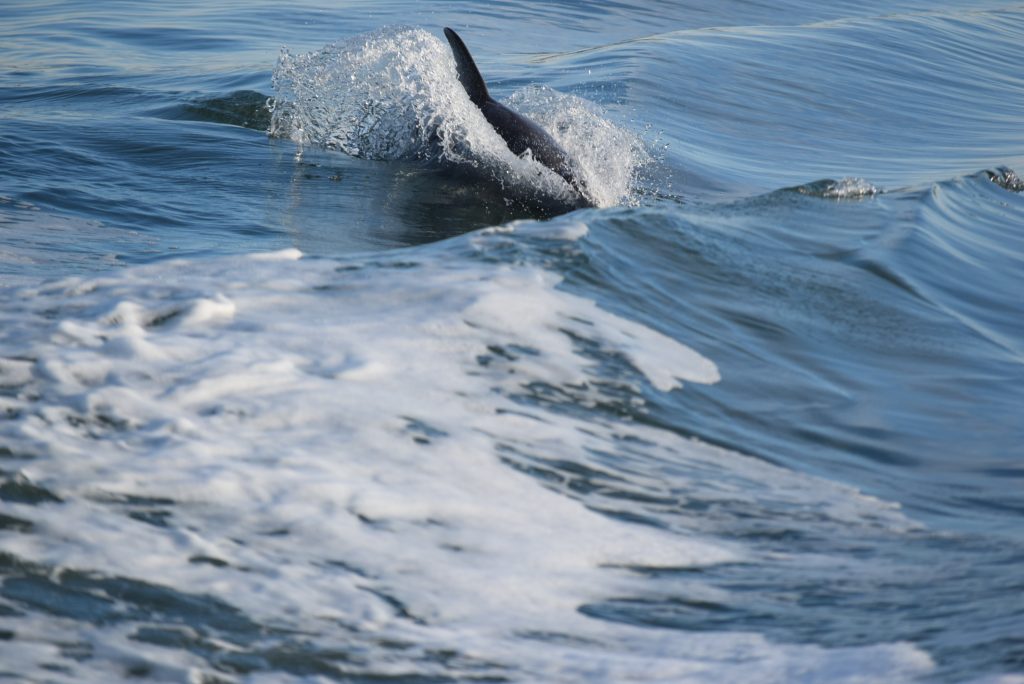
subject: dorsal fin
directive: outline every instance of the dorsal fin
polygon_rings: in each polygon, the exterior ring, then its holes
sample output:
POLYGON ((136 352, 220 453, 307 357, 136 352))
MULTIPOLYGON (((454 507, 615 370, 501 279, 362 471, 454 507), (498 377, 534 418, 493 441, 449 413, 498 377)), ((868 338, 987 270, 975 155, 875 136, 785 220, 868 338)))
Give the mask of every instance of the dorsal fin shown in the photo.
POLYGON ((444 28, 444 33, 450 44, 456 62, 458 75, 460 81, 472 101, 476 106, 481 108, 490 98, 486 85, 469 52, 462 40, 455 31, 449 28, 444 28))

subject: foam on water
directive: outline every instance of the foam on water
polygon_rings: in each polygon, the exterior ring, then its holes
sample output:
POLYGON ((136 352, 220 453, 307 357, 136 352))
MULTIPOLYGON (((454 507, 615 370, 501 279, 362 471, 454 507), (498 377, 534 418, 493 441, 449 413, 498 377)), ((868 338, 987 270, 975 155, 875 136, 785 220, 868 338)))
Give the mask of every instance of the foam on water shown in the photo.
MULTIPOLYGON (((357 157, 375 160, 420 159, 468 168, 501 185, 509 197, 551 199, 571 203, 577 195, 563 179, 528 155, 516 157, 473 104, 457 78, 455 63, 447 44, 420 28, 390 28, 367 33, 299 56, 282 49, 274 74, 271 135, 290 138, 297 143, 337 149, 357 157)), ((601 207, 630 201, 637 172, 650 159, 639 137, 609 122, 594 103, 537 86, 516 92, 507 104, 540 123, 576 161, 591 202, 601 207)))
POLYGON ((417 251, 339 261, 305 259, 296 251, 200 262, 166 262, 96 279, 72 279, 7 293, 0 319, 0 451, 24 487, 51 493, 32 502, 3 501, 4 512, 31 525, 5 541, 5 562, 50 591, 80 589, 65 609, 5 586, 26 610, 17 619, 0 612, 0 623, 23 647, 5 656, 4 667, 29 674, 59 662, 53 681, 109 681, 139 667, 158 679, 198 681, 211 665, 262 682, 309 675, 281 654, 294 652, 329 675, 501 676, 516 681, 898 681, 930 670, 929 656, 904 643, 845 649, 773 644, 759 635, 643 629, 586 617, 579 606, 641 587, 644 568, 683 568, 729 562, 757 562, 750 549, 676 526, 639 525, 608 517, 544 484, 501 454, 531 455, 581 464, 598 452, 661 460, 697 477, 706 502, 741 496, 819 512, 839 526, 907 524, 892 507, 847 489, 650 427, 609 418, 580 419, 549 405, 521 400, 523 389, 541 382, 596 405, 615 389, 646 381, 663 390, 718 380, 716 365, 683 345, 559 288, 559 277, 534 265, 472 258, 526 236, 573 241, 587 234, 583 223, 519 224, 417 251), (634 379, 602 376, 594 352, 618 355, 640 372, 634 379), (83 602, 95 601, 96 620, 61 617, 83 602), (148 612, 133 611, 131 596, 167 596, 148 612), (179 604, 203 607, 196 618, 178 620, 179 604), (69 643, 88 657, 67 659, 69 643))
POLYGON ((844 178, 839 180, 825 179, 795 187, 790 190, 798 193, 830 199, 844 200, 849 199, 861 199, 874 196, 880 193, 879 189, 866 180, 859 178, 844 178))

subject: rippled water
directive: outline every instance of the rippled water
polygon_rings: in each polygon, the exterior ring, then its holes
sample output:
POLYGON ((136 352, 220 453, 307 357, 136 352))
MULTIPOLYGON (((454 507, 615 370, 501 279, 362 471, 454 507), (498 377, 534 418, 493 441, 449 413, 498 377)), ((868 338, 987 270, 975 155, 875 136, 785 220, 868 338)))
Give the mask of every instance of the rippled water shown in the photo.
POLYGON ((1015 682, 1024 679, 1024 182, 1023 5, 1007 2, 864 2, 853 8, 792 0, 777 6, 745 2, 271 3, 7 3, 0 33, 0 675, 14 681, 500 681, 1015 682), (512 156, 460 90, 441 27, 460 31, 495 96, 544 124, 583 169, 595 208, 571 211, 573 190, 540 164, 512 156))

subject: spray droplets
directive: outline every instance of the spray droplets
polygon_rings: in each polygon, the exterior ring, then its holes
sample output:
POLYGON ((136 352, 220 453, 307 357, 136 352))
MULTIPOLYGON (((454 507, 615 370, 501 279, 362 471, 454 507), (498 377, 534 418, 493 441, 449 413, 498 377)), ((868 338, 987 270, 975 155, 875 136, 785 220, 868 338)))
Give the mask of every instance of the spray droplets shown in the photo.
MULTIPOLYGON (((283 49, 273 76, 275 95, 272 101, 271 136, 291 138, 295 143, 339 150, 356 157, 375 160, 419 160, 468 168, 497 184, 511 197, 572 202, 576 194, 565 181, 527 154, 517 158, 488 123, 458 82, 454 62, 447 46, 430 32, 413 28, 390 28, 365 34, 298 56, 283 49)), ((630 202, 639 168, 651 160, 640 137, 611 123, 594 103, 542 87, 531 87, 512 94, 507 103, 541 124, 575 160, 597 207, 630 202)))

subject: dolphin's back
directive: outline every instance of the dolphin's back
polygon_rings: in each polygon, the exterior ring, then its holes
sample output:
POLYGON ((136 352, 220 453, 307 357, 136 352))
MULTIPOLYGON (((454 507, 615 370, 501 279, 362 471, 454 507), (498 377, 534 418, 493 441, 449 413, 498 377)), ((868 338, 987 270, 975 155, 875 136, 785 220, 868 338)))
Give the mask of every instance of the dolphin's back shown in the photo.
POLYGON ((510 109, 498 101, 490 100, 481 108, 487 120, 505 141, 511 151, 518 156, 523 154, 527 149, 531 150, 533 158, 555 171, 571 184, 575 183, 571 173, 571 163, 568 156, 548 132, 531 119, 510 109))
POLYGON ((488 122, 502 138, 513 153, 519 156, 529 149, 534 159, 558 174, 578 192, 583 205, 591 204, 581 181, 574 172, 572 160, 556 141, 538 124, 491 98, 483 78, 464 43, 455 31, 445 27, 444 32, 450 44, 457 67, 458 78, 471 100, 481 111, 488 122))

